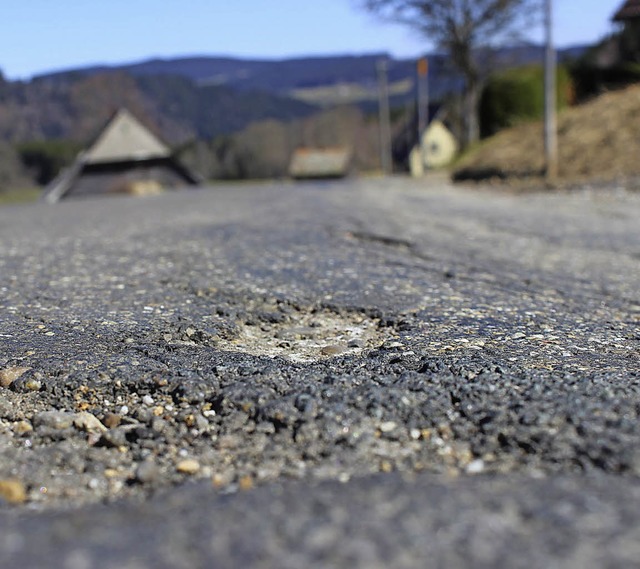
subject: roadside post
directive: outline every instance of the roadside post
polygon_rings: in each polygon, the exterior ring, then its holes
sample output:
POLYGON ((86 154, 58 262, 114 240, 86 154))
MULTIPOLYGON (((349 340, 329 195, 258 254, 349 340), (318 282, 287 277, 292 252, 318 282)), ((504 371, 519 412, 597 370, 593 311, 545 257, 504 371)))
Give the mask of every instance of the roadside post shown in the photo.
POLYGON ((557 114, 556 74, 557 58, 553 38, 553 17, 552 0, 544 0, 546 46, 545 51, 545 108, 544 131, 545 165, 545 173, 547 181, 552 182, 557 178, 558 172, 557 114))
POLYGON ((418 143, 418 148, 420 152, 420 159, 422 166, 422 171, 425 172, 427 168, 427 157, 428 149, 424 139, 424 135, 428 126, 429 118, 429 104, 428 59, 424 57, 418 60, 417 65, 417 105, 418 123, 417 127, 418 143))

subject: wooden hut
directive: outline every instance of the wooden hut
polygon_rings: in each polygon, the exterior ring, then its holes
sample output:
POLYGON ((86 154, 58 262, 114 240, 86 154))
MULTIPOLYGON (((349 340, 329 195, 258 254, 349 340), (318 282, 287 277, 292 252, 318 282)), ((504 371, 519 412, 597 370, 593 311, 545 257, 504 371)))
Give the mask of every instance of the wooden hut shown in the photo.
POLYGON ((352 162, 352 152, 350 148, 342 147, 334 147, 330 148, 299 148, 294 152, 290 162, 289 171, 290 176, 295 179, 334 179, 346 177, 350 174, 352 162))
POLYGON ((65 170, 47 186, 42 198, 49 203, 72 197, 84 197, 117 193, 142 194, 156 193, 165 189, 198 184, 200 180, 197 175, 191 172, 175 159, 170 148, 139 121, 127 110, 123 108, 117 111, 88 148, 80 153, 71 167, 65 170))

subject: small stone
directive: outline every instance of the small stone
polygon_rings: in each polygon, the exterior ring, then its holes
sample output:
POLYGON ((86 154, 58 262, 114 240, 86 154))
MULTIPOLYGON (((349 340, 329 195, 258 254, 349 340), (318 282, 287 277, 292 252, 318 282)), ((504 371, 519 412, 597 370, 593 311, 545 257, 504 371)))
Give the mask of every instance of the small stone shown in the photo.
POLYGON ((476 459, 467 465, 465 470, 467 474, 479 474, 483 472, 485 468, 485 462, 481 459, 476 459))
POLYGON ((32 368, 26 367, 12 367, 0 370, 0 387, 8 388, 12 383, 23 375, 32 368))
POLYGON ((145 405, 150 406, 152 406, 154 403, 154 399, 149 395, 145 395, 142 399, 142 401, 145 405))
POLYGON ((35 378, 30 378, 24 382, 24 390, 27 391, 38 391, 41 389, 42 385, 41 381, 35 378))
POLYGON ((195 416, 195 426, 198 430, 202 431, 206 431, 207 430, 209 426, 209 422, 205 417, 200 414, 199 414, 195 416))
POLYGON ((139 464, 137 468, 135 474, 135 480, 143 484, 152 482, 156 480, 160 475, 160 471, 156 463, 150 460, 146 460, 139 464))
POLYGON ((245 475, 240 478, 238 482, 238 486, 241 491, 247 491, 252 489, 254 485, 253 479, 250 475, 245 475))
POLYGON ((142 423, 147 423, 151 421, 153 417, 152 410, 145 406, 141 406, 136 409, 133 414, 138 421, 142 423))
POLYGON ((379 427, 379 430, 383 433, 387 433, 391 432, 397 428, 397 424, 393 421, 386 421, 388 422, 381 423, 379 427))
POLYGON ((353 339, 348 342, 347 346, 350 348, 363 348, 367 345, 366 344, 363 340, 359 339, 353 339))
POLYGON ((176 470, 181 473, 186 474, 192 475, 197 473, 200 469, 200 463, 194 459, 186 459, 179 462, 176 466, 176 470))
POLYGON ((103 433, 98 442, 100 445, 112 448, 124 448, 125 452, 127 447, 126 430, 121 427, 111 429, 103 433))
POLYGON ((164 407, 159 405, 160 406, 155 406, 152 411, 152 412, 155 417, 159 417, 163 415, 164 411, 164 407))
POLYGON ((103 423, 107 428, 111 429, 117 427, 120 423, 122 419, 120 415, 113 413, 107 413, 104 418, 104 422, 103 423))
POLYGON ((336 345, 329 345, 321 348, 321 354, 326 356, 330 356, 337 355, 345 353, 348 349, 344 346, 336 345))
POLYGON ((107 427, 100 422, 100 420, 90 413, 86 412, 80 412, 82 413, 77 413, 73 421, 74 426, 78 429, 82 430, 89 433, 97 433, 107 431, 107 427))
POLYGON ((231 479, 229 475, 227 475, 220 473, 214 473, 211 479, 211 482, 214 488, 218 489, 223 488, 231 483, 231 479))
POLYGON ((22 482, 15 480, 0 480, 0 498, 11 504, 21 504, 25 502, 27 498, 27 493, 24 485, 22 482))
POLYGON ((13 425, 13 431, 17 434, 22 435, 33 431, 32 425, 28 421, 24 420, 18 422, 13 425))
POLYGON ((57 430, 61 430, 69 428, 73 426, 75 417, 75 414, 62 411, 45 411, 34 416, 33 421, 34 428, 45 427, 57 430))

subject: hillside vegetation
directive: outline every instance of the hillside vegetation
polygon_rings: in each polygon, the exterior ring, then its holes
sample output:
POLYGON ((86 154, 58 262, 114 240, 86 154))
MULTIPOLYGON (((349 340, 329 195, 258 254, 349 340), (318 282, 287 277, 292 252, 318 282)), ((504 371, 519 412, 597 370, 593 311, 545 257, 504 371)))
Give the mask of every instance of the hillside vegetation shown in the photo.
POLYGON ((83 141, 92 138, 117 107, 125 106, 149 125, 153 126, 169 142, 173 144, 192 138, 207 138, 240 130, 255 121, 267 119, 290 120, 310 115, 316 108, 303 102, 265 92, 241 92, 225 86, 199 86, 189 79, 171 75, 150 75, 132 76, 119 70, 88 75, 79 73, 56 77, 40 78, 27 83, 4 81, 0 75, 0 140, 15 142, 49 139, 68 139, 83 141))
MULTIPOLYGON (((640 176, 640 85, 635 85, 620 91, 607 93, 585 104, 567 109, 560 114, 558 124, 559 160, 559 175, 562 180, 577 180, 586 178, 609 179, 621 176, 640 176)), ((454 179, 523 178, 542 175, 544 169, 543 124, 539 121, 517 126, 501 132, 490 138, 460 161, 454 173, 454 179)))

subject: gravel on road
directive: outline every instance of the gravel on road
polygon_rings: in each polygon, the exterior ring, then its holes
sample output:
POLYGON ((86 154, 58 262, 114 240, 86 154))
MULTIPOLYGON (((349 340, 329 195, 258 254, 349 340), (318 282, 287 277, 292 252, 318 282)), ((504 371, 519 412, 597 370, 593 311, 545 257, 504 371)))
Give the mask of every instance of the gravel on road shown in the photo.
POLYGON ((455 188, 441 182, 392 179, 297 185, 221 186, 142 199, 114 198, 0 208, 0 463, 0 562, 34 566, 47 558, 60 567, 355 566, 419 566, 425 558, 442 567, 632 566, 637 557, 640 385, 640 195, 618 188, 518 195, 484 189, 455 188))

